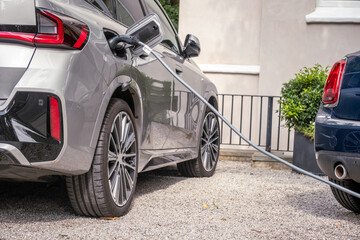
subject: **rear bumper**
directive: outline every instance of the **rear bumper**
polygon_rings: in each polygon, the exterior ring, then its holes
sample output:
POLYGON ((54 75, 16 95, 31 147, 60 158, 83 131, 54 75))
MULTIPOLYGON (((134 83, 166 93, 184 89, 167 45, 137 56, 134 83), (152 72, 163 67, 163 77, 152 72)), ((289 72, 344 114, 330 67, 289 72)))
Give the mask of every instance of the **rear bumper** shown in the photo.
POLYGON ((67 131, 68 125, 66 121, 66 107, 64 97, 56 92, 44 91, 45 92, 32 90, 27 91, 14 91, 13 97, 9 98, 4 105, 0 107, 0 179, 38 180, 50 175, 75 175, 82 174, 88 171, 92 158, 92 153, 81 147, 75 148, 68 144, 68 135, 67 131), (62 117, 61 126, 61 140, 59 141, 53 138, 50 133, 49 110, 49 97, 53 97, 57 98, 61 107, 61 113, 62 117))
POLYGON ((319 151, 318 154, 317 162, 319 166, 320 169, 327 175, 335 179, 336 179, 334 172, 334 169, 336 165, 340 163, 343 164, 348 173, 348 177, 353 180, 360 183, 360 154, 356 153, 348 153, 329 151, 319 151))
POLYGON ((19 163, 24 164, 27 162, 32 163, 39 162, 52 161, 56 159, 59 155, 63 146, 63 139, 59 141, 51 137, 50 133, 49 102, 50 97, 57 97, 54 95, 49 93, 35 92, 17 92, 13 98, 5 108, 0 111, 0 150, 9 151, 13 157, 16 157, 19 163))
POLYGON ((56 171, 42 169, 39 165, 50 163, 59 158, 63 147, 63 137, 59 141, 53 138, 50 133, 49 106, 49 97, 57 97, 53 94, 41 92, 17 92, 7 105, 0 110, 0 178, 26 180, 38 180, 43 177, 49 175, 55 175, 60 174, 56 171))
POLYGON ((340 163, 344 165, 349 175, 349 177, 355 181, 360 183, 360 121, 355 121, 335 118, 332 110, 321 106, 316 117, 315 126, 315 149, 317 156, 317 162, 321 170, 327 175, 336 179, 334 171, 335 166, 340 163))
POLYGON ((29 178, 34 169, 37 175, 49 174, 64 175, 78 175, 88 172, 91 166, 97 141, 97 134, 102 122, 103 116, 99 116, 99 112, 104 93, 108 87, 99 72, 98 67, 102 69, 111 65, 105 63, 100 54, 95 54, 89 44, 82 51, 78 51, 44 48, 36 49, 29 66, 0 108, 4 121, 0 125, 0 143, 11 145, 20 151, 30 165, 25 165, 17 160, 15 164, 4 161, 0 166, 0 179, 10 172, 8 166, 15 175, 26 173, 29 178), (37 94, 45 94, 56 97, 61 105, 62 117, 62 138, 60 146, 56 140, 48 137, 48 125, 43 124, 46 118, 45 107, 40 109, 41 101, 37 102, 35 97, 24 97, 23 101, 17 101, 16 97, 19 93, 24 94, 30 93, 37 94), (13 103, 24 103, 16 110, 26 106, 28 110, 15 113, 13 122, 9 121, 9 109, 14 106, 13 103), (31 98, 35 104, 26 103, 31 98), (101 62, 101 66, 96 65, 95 63, 101 62), (26 118, 24 112, 28 113, 26 118), (97 61, 100 57, 102 61, 97 61), (96 140, 92 140, 94 135, 96 140))
POLYGON ((6 144, 0 143, 0 165, 17 165, 30 166, 30 163, 26 158, 21 152, 20 150, 13 146, 9 144, 6 144))
POLYGON ((321 107, 318 112, 315 123, 315 149, 317 152, 322 151, 333 151, 347 153, 356 153, 360 154, 360 121, 355 121, 335 118, 333 113, 328 109, 321 107))
POLYGON ((19 180, 38 181, 46 181, 50 176, 55 175, 64 175, 58 172, 42 169, 33 166, 25 157, 20 150, 10 144, 6 144, 0 143, 0 178, 3 179, 19 180))

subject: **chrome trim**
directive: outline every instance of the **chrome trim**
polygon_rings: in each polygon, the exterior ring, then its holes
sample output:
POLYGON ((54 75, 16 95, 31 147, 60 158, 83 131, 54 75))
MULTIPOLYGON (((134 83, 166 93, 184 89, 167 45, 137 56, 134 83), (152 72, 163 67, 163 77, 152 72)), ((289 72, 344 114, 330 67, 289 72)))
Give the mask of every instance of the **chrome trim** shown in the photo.
POLYGON ((21 165, 30 166, 31 164, 29 162, 21 152, 20 150, 13 146, 9 144, 0 143, 0 149, 3 149, 12 154, 21 165))

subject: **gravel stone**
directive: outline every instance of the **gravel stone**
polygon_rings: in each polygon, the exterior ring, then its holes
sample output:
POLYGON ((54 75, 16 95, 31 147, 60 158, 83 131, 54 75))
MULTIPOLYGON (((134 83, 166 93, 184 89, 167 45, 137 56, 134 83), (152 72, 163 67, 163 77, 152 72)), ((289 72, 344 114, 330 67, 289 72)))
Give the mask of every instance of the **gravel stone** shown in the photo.
POLYGON ((0 239, 144 239, 360 239, 360 216, 345 209, 336 202, 328 186, 313 179, 287 170, 268 170, 251 168, 250 163, 220 161, 214 176, 210 178, 186 178, 179 176, 175 168, 140 174, 134 201, 128 214, 115 220, 106 220, 76 216, 73 212, 67 198, 63 181, 52 183, 28 183, 0 182, 0 239))

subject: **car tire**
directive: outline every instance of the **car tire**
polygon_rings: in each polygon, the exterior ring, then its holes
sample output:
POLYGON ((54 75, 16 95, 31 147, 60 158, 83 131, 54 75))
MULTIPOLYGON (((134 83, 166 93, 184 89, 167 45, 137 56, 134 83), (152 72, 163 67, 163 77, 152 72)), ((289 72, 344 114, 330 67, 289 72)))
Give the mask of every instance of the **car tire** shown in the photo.
POLYGON ((217 116, 208 108, 206 109, 204 120, 203 118, 202 128, 200 136, 200 140, 198 152, 198 157, 195 159, 177 164, 178 169, 181 174, 186 177, 209 177, 213 175, 215 171, 218 160, 219 155, 220 137, 220 133, 219 122, 217 116))
POLYGON ((69 198, 75 212, 79 215, 98 217, 117 217, 126 214, 129 209, 135 190, 137 179, 138 153, 138 145, 134 117, 127 103, 119 99, 112 99, 108 107, 102 125, 92 165, 88 173, 77 176, 71 176, 66 178, 67 189, 69 198))
MULTIPOLYGON (((351 195, 333 187, 331 187, 332 192, 335 198, 343 207, 356 213, 360 213, 360 198, 357 198, 351 195)), ((329 177, 329 180, 334 183, 339 185, 356 192, 360 192, 360 184, 352 180, 345 180, 339 181, 335 179, 329 177)))

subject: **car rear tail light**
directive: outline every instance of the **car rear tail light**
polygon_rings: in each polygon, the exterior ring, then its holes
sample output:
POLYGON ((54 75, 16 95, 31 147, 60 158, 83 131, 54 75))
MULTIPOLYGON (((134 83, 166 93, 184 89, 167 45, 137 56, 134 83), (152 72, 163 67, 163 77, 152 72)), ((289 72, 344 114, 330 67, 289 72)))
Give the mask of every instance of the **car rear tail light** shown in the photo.
POLYGON ((325 84, 323 95, 322 99, 324 104, 333 104, 337 103, 339 95, 341 81, 343 73, 343 71, 345 67, 345 60, 340 60, 334 64, 332 68, 325 84))
POLYGON ((10 32, 0 31, 0 40, 9 40, 25 42, 32 44, 34 39, 35 34, 31 33, 26 33, 10 32))
POLYGON ((78 20, 72 18, 59 13, 57 13, 47 10, 38 9, 37 14, 38 28, 38 32, 34 39, 35 45, 40 46, 52 46, 56 45, 60 47, 73 48, 78 49, 82 49, 87 42, 88 36, 89 31, 87 26, 83 23, 78 20))
POLYGON ((59 141, 61 140, 61 126, 60 111, 59 104, 58 100, 54 97, 50 97, 49 99, 50 105, 49 103, 50 115, 50 130, 51 136, 55 139, 59 141))
POLYGON ((37 13, 37 20, 38 32, 34 40, 35 43, 44 44, 62 44, 64 41, 64 28, 63 23, 60 18, 59 18, 52 14, 46 11, 42 10, 38 10, 37 13))
POLYGON ((85 45, 89 36, 89 29, 87 25, 80 21, 60 13, 42 9, 37 9, 36 15, 37 17, 37 29, 32 32, 19 32, 14 29, 14 31, 0 31, 0 41, 14 41, 31 44, 38 46, 57 47, 73 49, 82 49, 85 45))

